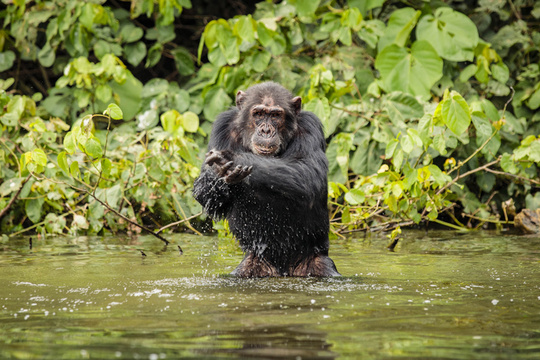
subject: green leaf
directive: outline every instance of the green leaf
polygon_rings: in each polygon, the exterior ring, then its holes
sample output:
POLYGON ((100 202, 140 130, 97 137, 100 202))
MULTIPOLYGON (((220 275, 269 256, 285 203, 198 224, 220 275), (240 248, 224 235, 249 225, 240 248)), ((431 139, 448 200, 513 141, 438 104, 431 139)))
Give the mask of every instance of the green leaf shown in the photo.
POLYGON ((477 65, 473 64, 470 64, 462 70, 459 76, 459 81, 463 82, 467 82, 472 76, 474 76, 478 69, 477 65))
POLYGON ((438 186, 441 187, 448 183, 448 182, 452 181, 452 178, 441 170, 438 166, 432 164, 428 166, 428 169, 433 179, 438 186))
POLYGON ((115 209, 117 208, 119 201, 123 196, 122 186, 121 188, 120 184, 117 184, 106 190, 106 194, 107 204, 111 207, 115 209))
POLYGON ((491 64, 491 70, 493 78, 503 84, 505 84, 509 79, 509 70, 507 66, 502 61, 497 63, 491 64))
POLYGON ((234 26, 233 30, 234 34, 239 36, 242 40, 249 43, 254 41, 255 37, 255 33, 253 20, 250 14, 246 16, 241 16, 238 20, 234 26))
POLYGON ((404 47, 409 37, 410 33, 416 24, 417 21, 421 14, 421 12, 408 7, 401 9, 392 12, 386 29, 383 36, 379 39, 378 48, 379 52, 388 46, 394 44, 400 47, 404 47))
POLYGON ((424 41, 417 41, 412 46, 410 53, 407 50, 396 45, 387 46, 383 51, 378 54, 375 62, 375 66, 379 71, 383 81, 384 87, 387 92, 396 91, 406 92, 416 96, 430 97, 430 88, 443 76, 442 70, 443 62, 430 44, 424 41))
POLYGON ((204 98, 204 105, 203 112, 206 119, 213 122, 219 114, 232 104, 232 99, 228 95, 223 88, 219 87, 214 87, 207 92, 204 98))
POLYGON ((416 36, 418 40, 428 41, 442 58, 453 61, 472 61, 474 57, 474 49, 478 43, 479 38, 477 27, 467 16, 448 7, 439 7, 433 15, 427 15, 421 18, 416 29, 416 36))
POLYGON ((113 103, 109 104, 106 111, 109 116, 114 120, 121 120, 123 117, 123 113, 119 106, 113 103))
POLYGON ((392 122, 397 125, 402 123, 406 120, 415 119, 422 117, 424 113, 423 107, 414 96, 405 93, 399 92, 393 92, 386 97, 386 108, 392 122))
POLYGON ((535 141, 531 143, 529 153, 529 158, 530 160, 540 164, 540 140, 535 140, 535 141))
POLYGON ((127 62, 134 66, 138 66, 147 54, 147 49, 145 44, 141 41, 134 43, 125 45, 124 48, 125 58, 127 62))
POLYGON ((271 55, 268 51, 264 50, 260 50, 262 51, 257 51, 253 56, 252 65, 253 69, 257 72, 262 72, 266 70, 268 66, 271 59, 271 55))
POLYGON ((101 158, 103 154, 103 150, 101 144, 97 138, 95 137, 91 137, 86 141, 85 146, 85 153, 95 159, 101 158))
POLYGON ((446 145, 446 140, 444 136, 444 134, 439 134, 433 137, 433 148, 437 150, 443 156, 447 154, 446 145))
POLYGON ((80 178, 80 174, 79 165, 77 161, 72 161, 72 162, 70 166, 70 173, 73 178, 80 178))
POLYGON ((16 57, 14 52, 10 50, 6 50, 8 51, 0 52, 0 72, 2 72, 8 70, 12 67, 16 57))
POLYGON ((47 163, 47 157, 45 153, 42 149, 35 149, 32 151, 32 155, 31 157, 33 162, 36 164, 44 167, 47 163))
POLYGON ((45 67, 50 67, 53 65, 56 58, 56 54, 54 50, 55 49, 52 49, 49 42, 47 42, 43 48, 38 52, 38 59, 41 65, 45 67))
POLYGON ((195 68, 193 60, 189 51, 182 47, 178 47, 171 52, 174 57, 176 66, 179 72, 183 76, 187 76, 192 74, 195 72, 195 68))
POLYGON ((365 200, 365 196, 364 192, 358 189, 351 189, 350 191, 346 193, 344 197, 347 202, 352 205, 357 205, 362 204, 365 200))
POLYGON ((66 151, 63 151, 59 153, 57 157, 57 161, 60 168, 64 173, 69 174, 69 169, 67 161, 67 155, 66 151))
POLYGON ((180 125, 180 119, 181 115, 175 110, 168 110, 160 116, 160 120, 163 128, 166 131, 171 133, 175 133, 179 127, 180 125))
POLYGON ((95 94, 98 100, 105 102, 109 101, 112 97, 112 90, 110 86, 106 84, 101 84, 97 86, 95 94))
POLYGON ((388 141, 385 152, 385 158, 387 159, 391 159, 394 155, 396 149, 399 143, 400 142, 396 139, 392 139, 389 143, 388 141))
POLYGON ((519 171, 513 158, 511 154, 507 153, 504 153, 501 158, 501 168, 506 172, 513 174, 517 174, 519 171))
POLYGON ((182 125, 184 129, 188 132, 192 132, 193 133, 197 131, 199 127, 199 117, 194 113, 190 111, 187 112, 182 115, 182 125))
POLYGON ((321 0, 296 0, 296 6, 297 12, 300 17, 312 17, 315 13, 319 5, 320 1, 321 0))
MULTIPOLYGON (((486 115, 480 112, 474 111, 471 118, 476 131, 476 146, 482 146, 493 133, 495 130, 486 115)), ((496 134, 486 145, 482 150, 482 153, 485 154, 488 159, 490 159, 496 155, 499 149, 501 142, 500 135, 496 134)))
POLYGON ((123 42, 128 43, 132 43, 138 41, 143 37, 144 33, 142 28, 136 26, 131 23, 128 23, 124 26, 123 26, 120 32, 120 36, 123 42))
POLYGON ((226 60, 229 65, 233 65, 237 63, 240 58, 240 54, 238 42, 237 38, 233 33, 228 24, 225 21, 223 25, 221 22, 218 26, 218 30, 216 36, 220 49, 226 60))
POLYGON ((464 98, 458 93, 453 90, 450 94, 449 98, 443 101, 441 111, 442 120, 453 133, 459 136, 467 130, 471 122, 471 116, 468 105, 464 98))
POLYGON ((75 140, 72 132, 71 131, 67 133, 64 138, 63 143, 65 149, 68 153, 73 154, 76 150, 76 145, 75 140))
POLYGON ((25 210, 26 214, 30 220, 34 223, 35 223, 39 222, 41 218, 42 206, 44 202, 44 198, 43 197, 39 197, 37 198, 29 199, 25 201, 25 210))
POLYGON ((264 47, 269 49, 273 55, 281 55, 285 51, 286 47, 286 40, 281 34, 276 31, 267 28, 263 22, 259 21, 257 24, 257 32, 259 40, 264 47))

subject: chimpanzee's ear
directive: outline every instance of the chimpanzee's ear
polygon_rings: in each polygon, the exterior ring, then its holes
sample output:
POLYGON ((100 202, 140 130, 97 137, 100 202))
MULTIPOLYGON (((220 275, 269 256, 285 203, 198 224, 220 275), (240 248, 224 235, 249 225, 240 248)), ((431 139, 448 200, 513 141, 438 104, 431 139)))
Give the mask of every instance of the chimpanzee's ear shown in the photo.
POLYGON ((240 91, 237 92, 236 99, 236 105, 239 110, 241 110, 246 97, 246 93, 240 90, 240 91))
POLYGON ((297 96, 292 99, 292 103, 293 109, 296 115, 297 115, 300 113, 302 105, 302 102, 301 97, 297 96))

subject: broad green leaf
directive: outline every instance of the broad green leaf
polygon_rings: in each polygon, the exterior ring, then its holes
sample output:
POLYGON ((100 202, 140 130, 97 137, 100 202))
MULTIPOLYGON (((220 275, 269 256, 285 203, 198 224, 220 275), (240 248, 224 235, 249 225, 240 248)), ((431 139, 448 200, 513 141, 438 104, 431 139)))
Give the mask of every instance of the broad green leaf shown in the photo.
POLYGON ((117 118, 111 117, 115 120, 123 119, 127 121, 133 119, 138 112, 141 102, 142 88, 143 86, 141 82, 130 73, 128 73, 123 84, 120 84, 115 81, 110 81, 109 84, 115 94, 115 99, 118 99, 118 105, 122 112, 115 111, 115 117, 117 118))
POLYGON ((466 82, 473 76, 474 76, 478 69, 477 65, 473 64, 470 64, 462 70, 459 76, 459 80, 462 82, 466 82))
POLYGON ((85 153, 95 159, 100 159, 103 155, 103 150, 101 144, 97 138, 95 137, 91 137, 86 141, 85 146, 85 153))
POLYGON ((56 54, 54 49, 52 49, 49 42, 47 42, 43 48, 38 52, 38 59, 41 65, 45 67, 50 67, 53 65, 56 58, 56 54))
POLYGON ((70 173, 72 177, 76 178, 80 178, 80 173, 78 161, 72 161, 72 162, 70 166, 70 173))
POLYGON ((530 160, 540 164, 540 140, 534 140, 536 141, 532 142, 530 146, 529 157, 530 160))
POLYGON ((296 3, 296 8, 299 16, 302 17, 310 17, 314 15, 319 5, 320 1, 321 0, 297 0, 293 2, 290 3, 296 3))
POLYGON ((409 37, 410 33, 416 24, 421 14, 421 12, 408 7, 393 11, 383 35, 379 40, 378 47, 379 52, 388 46, 394 44, 400 47, 404 47, 409 37))
POLYGON ((58 164, 61 170, 65 172, 67 174, 69 174, 69 169, 67 161, 67 155, 66 151, 63 151, 58 154, 57 159, 58 164))
POLYGON ((239 61, 240 57, 240 53, 239 49, 238 40, 231 30, 227 22, 218 24, 218 30, 216 34, 216 37, 218 41, 219 47, 229 65, 234 65, 239 61))
POLYGON ((144 33, 142 28, 134 25, 132 23, 128 23, 124 26, 123 26, 120 32, 120 35, 122 42, 127 43, 133 43, 140 40, 143 37, 144 33))
POLYGON ((106 194, 107 202, 108 205, 113 208, 116 209, 120 200, 123 196, 123 193, 122 188, 120 184, 117 184, 106 190, 106 194))
POLYGON ((517 174, 519 171, 511 154, 507 153, 504 153, 501 158, 501 168, 506 172, 513 174, 517 174))
POLYGON ((124 48, 125 58, 127 62, 134 66, 138 66, 147 54, 147 49, 145 44, 141 41, 134 43, 125 45, 124 48))
POLYGON ((359 189, 351 189, 350 191, 345 194, 345 199, 349 204, 354 205, 358 205, 363 203, 365 199, 365 195, 363 191, 359 189))
POLYGON ((385 158, 387 159, 391 159, 394 155, 396 149, 399 143, 400 142, 396 139, 391 140, 393 141, 388 142, 387 147, 386 145, 385 158))
POLYGON ((107 112, 111 118, 111 119, 116 120, 121 120, 123 117, 123 113, 119 106, 113 103, 110 103, 107 108, 107 112))
POLYGON ((493 78, 503 84, 505 84, 509 79, 509 70, 507 66, 501 61, 502 62, 495 63, 491 65, 491 70, 493 78))
POLYGON ((424 113, 423 107, 414 96, 405 93, 399 92, 393 92, 386 97, 386 108, 390 117, 391 121, 396 125, 401 125, 407 120, 416 119, 422 117, 424 113))
POLYGON ((95 94, 97 99, 103 102, 105 102, 109 101, 112 97, 112 90, 110 86, 106 84, 101 84, 97 86, 95 94))
POLYGON ((176 66, 178 70, 181 75, 186 76, 193 74, 195 72, 195 68, 193 60, 189 51, 182 47, 178 47, 171 52, 174 57, 176 66))
POLYGON ((426 15, 421 18, 416 29, 416 36, 418 40, 428 41, 442 58, 453 61, 472 61, 474 56, 474 49, 478 43, 479 38, 476 25, 465 15, 448 7, 439 7, 433 15, 426 15))
MULTIPOLYGON (((331 111, 329 103, 327 97, 320 98, 318 97, 311 100, 304 105, 304 110, 313 112, 321 121, 324 126, 325 131, 330 127, 328 123, 330 119, 330 115, 331 111)), ((325 133, 327 135, 331 135, 326 133, 325 133)))
POLYGON ((0 186, 0 196, 5 197, 14 192, 18 191, 21 186, 22 182, 25 179, 21 178, 12 178, 4 181, 0 186))
POLYGON ((32 155, 31 157, 33 162, 38 165, 42 166, 46 166, 47 162, 47 157, 45 153, 42 149, 35 149, 32 151, 32 155))
POLYGON ((273 55, 281 55, 285 51, 286 47, 286 40, 281 34, 276 31, 269 29, 263 22, 259 21, 257 24, 257 32, 259 40, 264 47, 269 49, 273 55))
MULTIPOLYGON (((473 112, 471 118, 474 126, 476 130, 476 146, 482 146, 492 134, 495 130, 486 115, 480 112, 473 112)), ((497 153, 501 144, 501 139, 499 134, 496 134, 486 145, 482 150, 482 153, 486 155, 486 158, 490 159, 496 156, 497 153)))
POLYGON ((0 52, 0 72, 2 72, 8 70, 12 67, 16 57, 14 52, 10 50, 6 50, 8 51, 0 52))
POLYGON ((182 120, 182 125, 184 129, 188 132, 192 132, 193 133, 197 131, 199 127, 199 119, 198 115, 190 111, 183 113, 182 120))
POLYGON ((237 21, 233 28, 234 34, 239 36, 243 41, 249 42, 253 42, 255 38, 254 22, 250 14, 246 16, 240 16, 237 21))
POLYGON ((39 197, 35 198, 29 199, 25 201, 25 210, 26 214, 30 220, 34 223, 35 223, 39 222, 41 218, 42 206, 44 202, 44 198, 42 197, 39 197))
POLYGON ((271 59, 271 55, 268 51, 264 50, 260 50, 255 53, 252 58, 253 58, 252 66, 254 70, 258 72, 262 72, 266 70, 268 66, 271 59))
POLYGON ((428 169, 430 173, 436 184, 440 187, 444 186, 446 184, 451 181, 452 181, 452 178, 441 170, 438 166, 432 164, 428 166, 428 169))
POLYGON ((219 114, 232 104, 232 100, 227 94, 223 88, 218 88, 214 87, 207 92, 204 98, 204 107, 203 112, 206 119, 213 122, 219 114))
POLYGON ((441 111, 442 120, 453 133, 459 136, 467 130, 471 122, 471 116, 468 104, 465 100, 459 93, 452 91, 448 99, 443 100, 441 111))
POLYGON ((433 137, 433 148, 437 150, 443 156, 447 154, 446 145, 446 140, 443 134, 439 134, 433 137))
POLYGON ((417 41, 412 46, 410 53, 407 49, 394 45, 387 46, 383 51, 378 54, 375 62, 375 66, 379 71, 381 75, 385 90, 386 92, 399 91, 411 94, 417 96, 429 97, 431 87, 443 76, 442 71, 443 61, 437 54, 430 44, 424 41, 417 41))
POLYGON ((65 149, 68 153, 73 154, 76 150, 76 145, 74 137, 72 132, 71 131, 67 133, 64 138, 63 143, 65 149))
POLYGON ((166 131, 174 134, 179 127, 180 125, 180 119, 181 115, 175 110, 168 110, 160 116, 160 120, 163 128, 166 131))

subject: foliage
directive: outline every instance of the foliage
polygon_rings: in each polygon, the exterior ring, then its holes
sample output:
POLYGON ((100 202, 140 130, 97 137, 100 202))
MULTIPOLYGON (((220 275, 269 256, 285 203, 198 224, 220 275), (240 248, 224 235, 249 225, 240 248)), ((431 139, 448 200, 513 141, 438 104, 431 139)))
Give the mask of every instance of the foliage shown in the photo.
POLYGON ((0 12, 4 21, 0 36, 0 71, 7 75, 0 83, 0 159, 0 227, 5 234, 35 229, 40 233, 93 233, 136 229, 114 211, 137 223, 159 228, 170 222, 197 214, 201 209, 191 197, 191 184, 197 175, 211 124, 219 113, 232 105, 236 92, 260 81, 273 80, 302 96, 304 109, 316 113, 325 126, 330 173, 329 199, 335 234, 433 222, 461 229, 493 223, 500 227, 512 219, 506 208, 511 200, 517 209, 538 207, 540 150, 540 33, 537 25, 540 7, 534 0, 490 2, 480 1, 475 8, 462 2, 427 2, 413 3, 353 0, 259 2, 254 13, 209 21, 202 31, 198 48, 190 48, 176 27, 192 6, 189 0, 166 1, 132 0, 128 9, 100 1, 84 2, 55 0, 31 2, 15 1, 0 12), (165 79, 153 76, 164 69, 170 70, 165 79), (35 79, 36 72, 44 74, 40 82, 35 79))

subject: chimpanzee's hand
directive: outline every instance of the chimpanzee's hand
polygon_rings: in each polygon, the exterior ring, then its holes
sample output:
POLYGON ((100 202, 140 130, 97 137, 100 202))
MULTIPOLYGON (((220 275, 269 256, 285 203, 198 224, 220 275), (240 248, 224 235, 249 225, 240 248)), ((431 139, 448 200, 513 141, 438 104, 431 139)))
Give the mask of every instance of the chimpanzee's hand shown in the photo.
POLYGON ((212 167, 216 174, 221 178, 223 178, 226 183, 235 184, 240 182, 250 174, 252 170, 252 166, 246 166, 238 165, 234 167, 234 163, 232 160, 232 153, 226 151, 210 150, 206 155, 205 164, 212 167))

